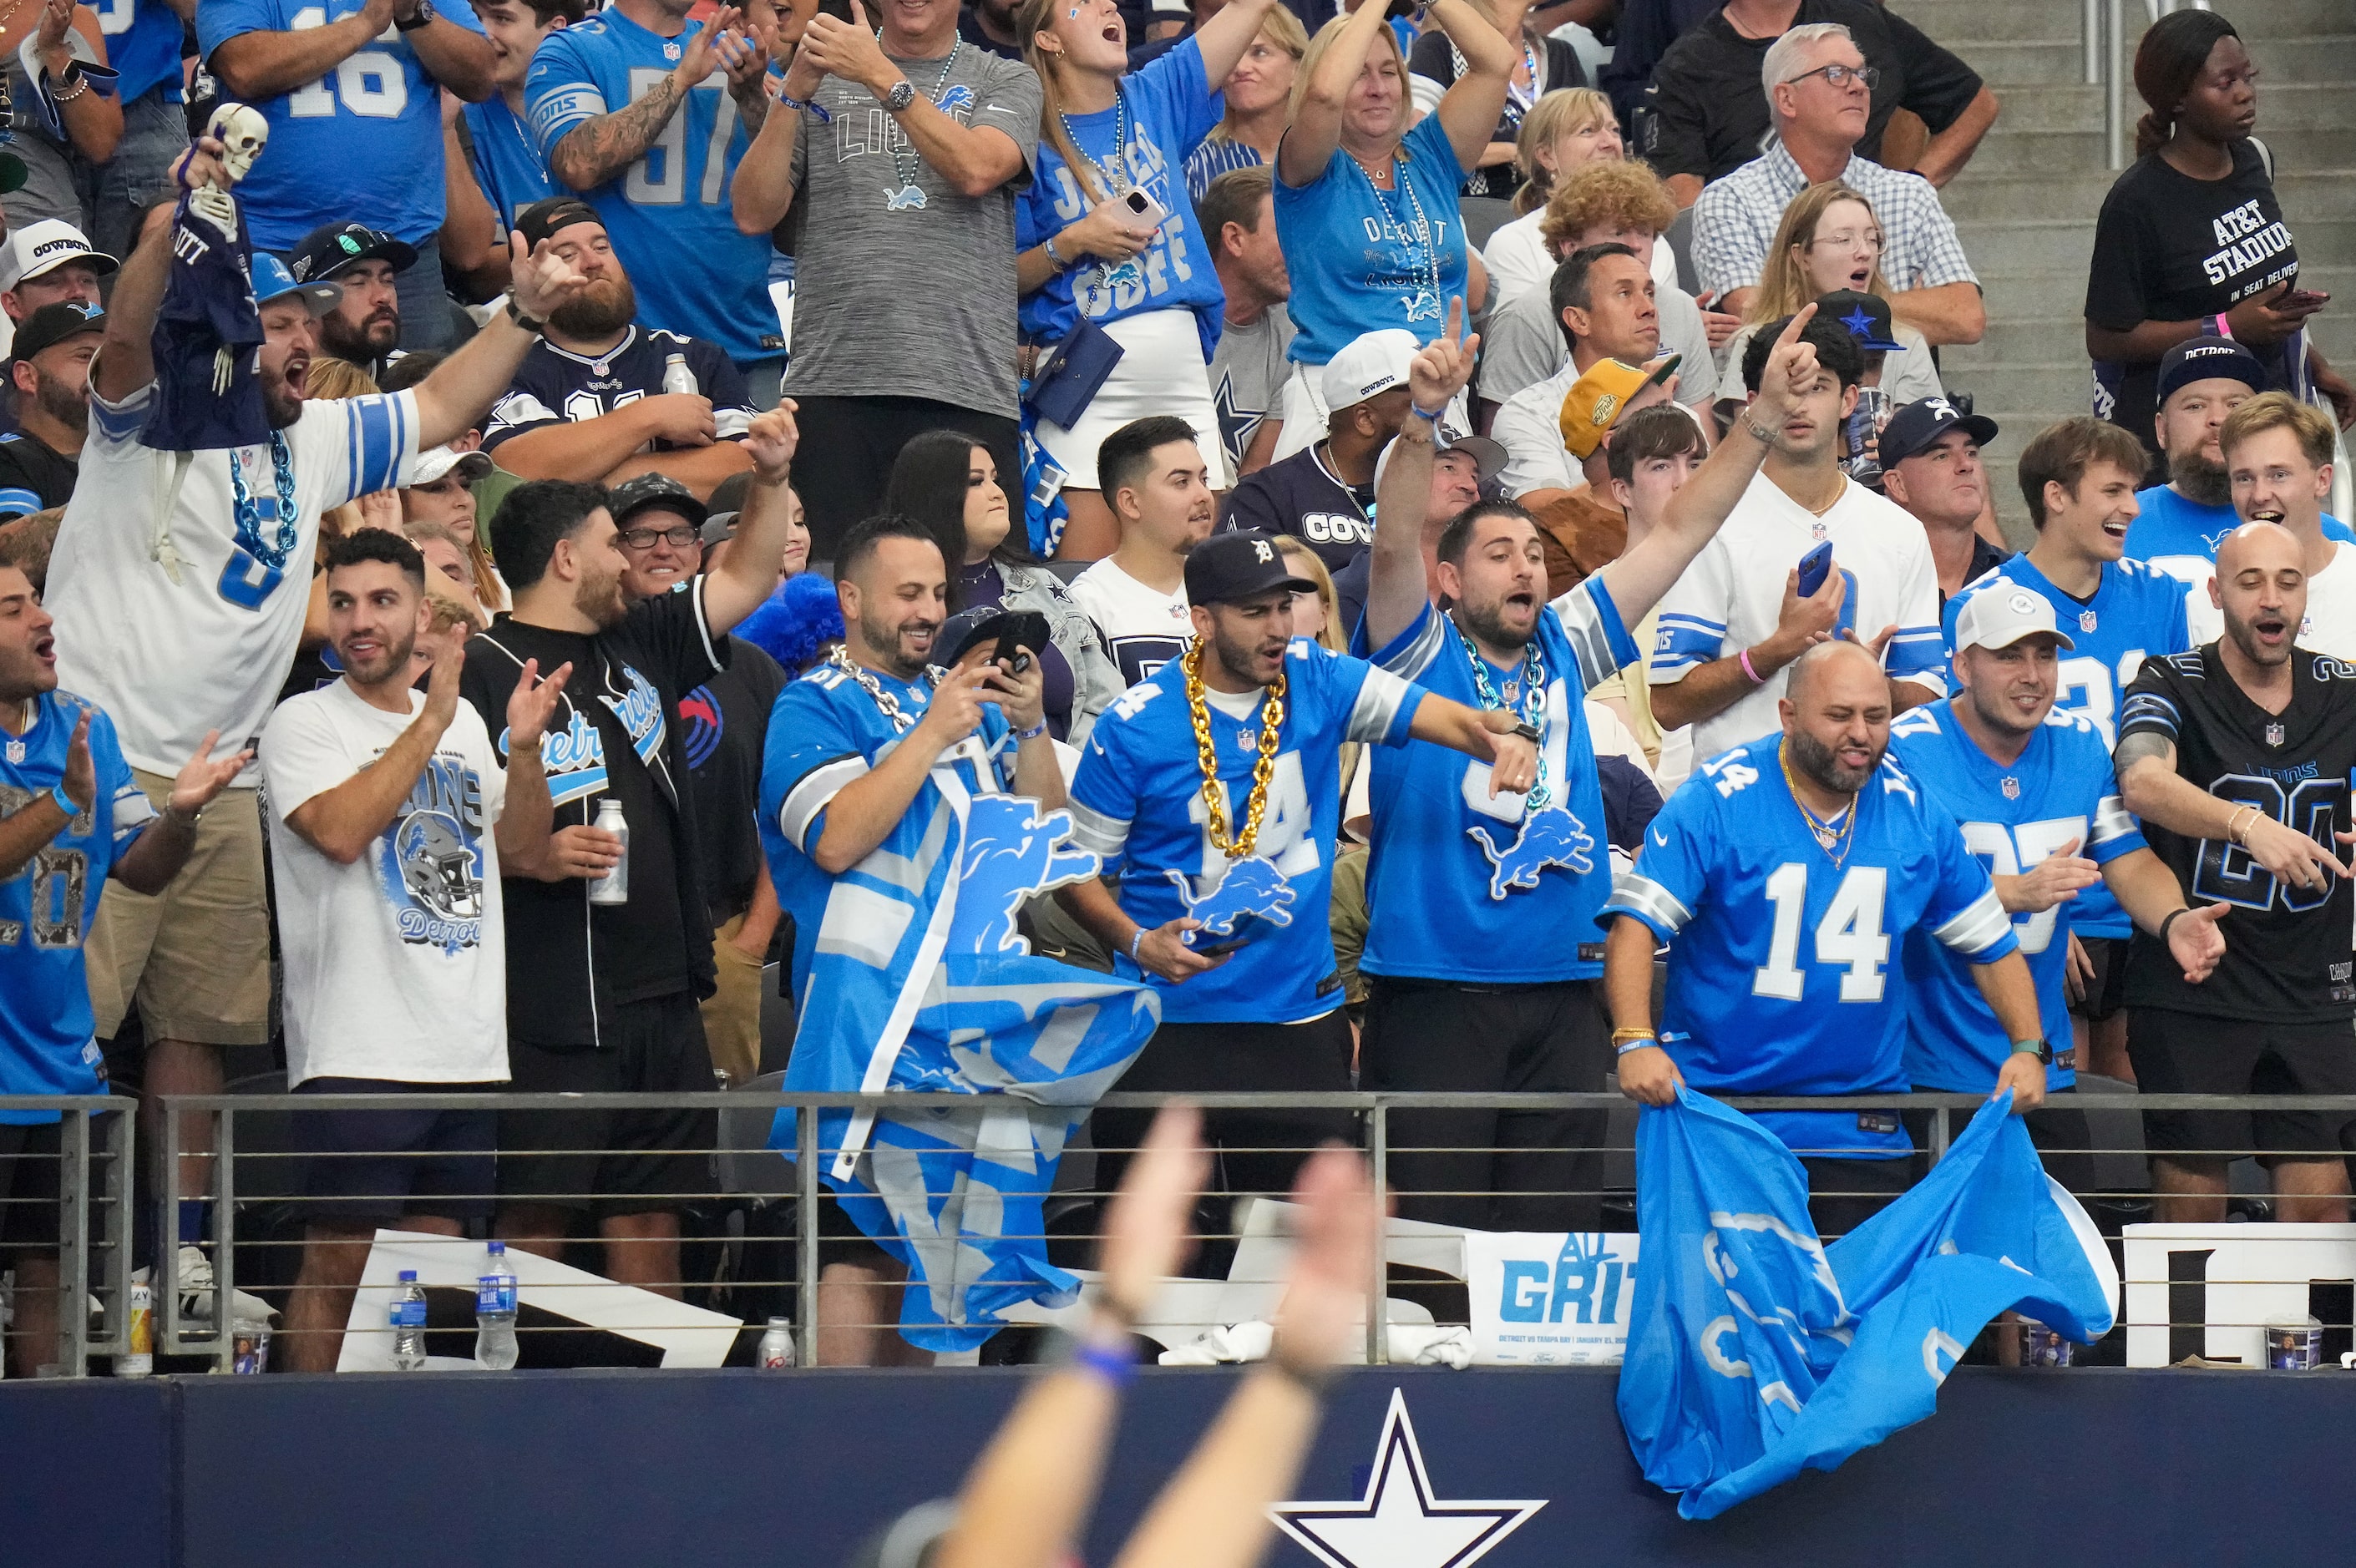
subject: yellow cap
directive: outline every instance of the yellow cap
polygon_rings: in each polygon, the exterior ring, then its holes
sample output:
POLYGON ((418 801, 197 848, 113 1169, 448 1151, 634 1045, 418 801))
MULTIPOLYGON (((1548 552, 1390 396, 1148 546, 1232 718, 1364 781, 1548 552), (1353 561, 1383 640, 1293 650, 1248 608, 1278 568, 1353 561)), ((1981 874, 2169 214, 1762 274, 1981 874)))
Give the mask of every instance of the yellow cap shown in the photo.
POLYGON ((1657 362, 1652 369, 1632 367, 1614 358, 1602 359, 1580 377, 1563 399, 1558 420, 1565 450, 1583 463, 1594 451, 1635 395, 1653 383, 1664 380, 1677 368, 1681 357, 1673 354, 1657 362))

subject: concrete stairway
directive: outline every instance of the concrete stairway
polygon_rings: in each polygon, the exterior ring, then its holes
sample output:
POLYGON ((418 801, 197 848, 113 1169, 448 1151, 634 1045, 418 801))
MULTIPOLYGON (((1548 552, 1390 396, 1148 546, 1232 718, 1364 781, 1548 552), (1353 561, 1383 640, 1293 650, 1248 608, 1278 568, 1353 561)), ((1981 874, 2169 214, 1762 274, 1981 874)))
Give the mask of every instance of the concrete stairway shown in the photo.
MULTIPOLYGON (((2115 176, 2105 166, 2102 88, 2083 85, 2079 6, 2069 0, 1894 0, 1890 7, 1972 63, 2002 100, 2002 115, 1970 165, 1942 194, 1986 290, 1990 328, 1981 345, 1942 351, 1944 379, 2004 429, 1989 458, 1998 513, 2016 543, 2027 544, 2029 528, 2013 473, 2013 453, 2043 423, 2088 410, 2090 389, 2083 313, 2095 217, 2115 176)), ((2232 0, 2227 10, 2261 68, 2258 134, 2276 155, 2279 197, 2299 248, 2304 285, 2333 293, 2336 304, 2319 319, 2318 338, 2334 363, 2356 364, 2356 0, 2232 0)), ((2143 5, 2128 0, 2122 70, 2130 72, 2134 46, 2148 18, 2143 5)), ((2144 110, 2128 77, 2129 126, 2144 110)))

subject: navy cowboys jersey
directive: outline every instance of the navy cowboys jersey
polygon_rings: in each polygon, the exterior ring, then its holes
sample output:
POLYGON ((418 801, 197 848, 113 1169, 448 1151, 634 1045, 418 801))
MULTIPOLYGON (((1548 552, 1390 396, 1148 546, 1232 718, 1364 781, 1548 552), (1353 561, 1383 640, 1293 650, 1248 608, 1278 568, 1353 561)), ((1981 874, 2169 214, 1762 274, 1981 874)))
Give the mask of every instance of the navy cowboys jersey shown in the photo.
POLYGON ((754 415, 742 374, 717 346, 703 340, 633 325, 613 351, 594 358, 560 348, 543 338, 529 349, 508 390, 494 405, 485 429, 484 450, 492 452, 517 435, 562 422, 578 422, 601 417, 644 398, 661 394, 670 357, 682 356, 700 392, 712 402, 718 440, 742 439, 754 415))

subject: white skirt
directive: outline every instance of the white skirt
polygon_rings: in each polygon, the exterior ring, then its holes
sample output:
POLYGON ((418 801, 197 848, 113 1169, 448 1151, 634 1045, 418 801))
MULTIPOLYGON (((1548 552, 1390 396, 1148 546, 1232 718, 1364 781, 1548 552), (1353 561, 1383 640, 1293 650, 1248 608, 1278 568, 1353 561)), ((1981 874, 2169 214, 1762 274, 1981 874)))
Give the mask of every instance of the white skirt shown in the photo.
POLYGON ((1036 427, 1036 439, 1066 475, 1063 488, 1098 490, 1098 452, 1103 441, 1120 427, 1142 418, 1167 414, 1185 420, 1194 430, 1215 492, 1231 485, 1195 317, 1190 310, 1172 307, 1116 319, 1102 327, 1125 351, 1083 413, 1079 425, 1068 429, 1042 420, 1036 427))
MULTIPOLYGON (((1330 414, 1321 390, 1325 366, 1295 362, 1283 389, 1280 405, 1283 423, 1270 461, 1277 461, 1295 453, 1324 437, 1330 414)), ((1443 422, 1453 432, 1468 433, 1473 429, 1465 394, 1461 391, 1451 400, 1443 422)))

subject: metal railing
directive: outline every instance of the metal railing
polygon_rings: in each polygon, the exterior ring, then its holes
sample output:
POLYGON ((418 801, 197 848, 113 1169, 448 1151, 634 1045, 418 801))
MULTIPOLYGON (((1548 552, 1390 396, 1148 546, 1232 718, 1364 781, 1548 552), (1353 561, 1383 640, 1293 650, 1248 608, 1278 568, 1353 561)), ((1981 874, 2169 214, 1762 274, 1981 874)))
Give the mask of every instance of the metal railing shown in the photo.
MULTIPOLYGON (((2104 87, 2104 132, 2108 167, 2115 171, 2126 166, 2126 94, 2131 66, 2125 28, 2126 0, 2083 0, 2082 22, 2084 48, 2084 84, 2104 87)), ((2147 24, 2180 8, 2211 10, 2210 0, 2142 0, 2147 24)))
MULTIPOLYGON (((59 1368, 62 1376, 83 1376, 91 1355, 120 1355, 129 1351, 136 1102, 121 1096, 0 1096, 0 1113, 50 1112, 59 1113, 58 1289, 59 1368), (87 1300, 94 1293, 101 1303, 101 1329, 91 1335, 87 1300)), ((13 1181, 7 1184, 11 1202, 21 1202, 13 1181)))

